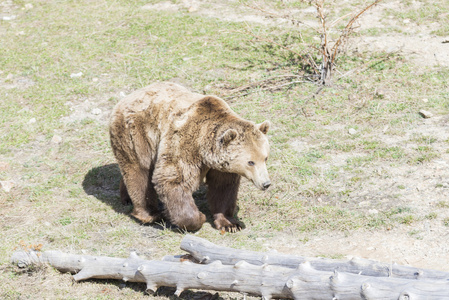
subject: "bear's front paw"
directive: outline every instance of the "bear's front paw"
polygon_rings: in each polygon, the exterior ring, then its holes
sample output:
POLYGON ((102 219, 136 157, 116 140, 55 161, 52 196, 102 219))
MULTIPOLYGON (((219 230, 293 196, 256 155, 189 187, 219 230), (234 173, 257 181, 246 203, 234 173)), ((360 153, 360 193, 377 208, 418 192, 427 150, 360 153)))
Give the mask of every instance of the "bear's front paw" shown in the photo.
POLYGON ((226 232, 235 233, 241 230, 242 228, 238 221, 233 218, 229 218, 225 217, 222 213, 219 213, 214 215, 214 223, 215 227, 223 233, 226 232))
POLYGON ((145 212, 141 212, 135 213, 137 212, 132 212, 131 215, 140 221, 144 224, 154 223, 157 222, 161 220, 161 215, 159 214, 155 215, 151 215, 145 212))

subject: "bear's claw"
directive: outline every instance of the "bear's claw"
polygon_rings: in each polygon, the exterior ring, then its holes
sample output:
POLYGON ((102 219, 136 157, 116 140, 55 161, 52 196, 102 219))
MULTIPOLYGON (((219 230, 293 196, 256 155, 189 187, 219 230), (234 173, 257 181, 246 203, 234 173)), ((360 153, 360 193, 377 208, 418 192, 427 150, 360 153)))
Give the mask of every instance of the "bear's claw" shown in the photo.
POLYGON ((219 228, 216 229, 219 229, 221 234, 225 234, 227 232, 231 233, 235 233, 241 230, 242 229, 241 226, 237 225, 233 225, 235 226, 227 226, 219 228))
POLYGON ((222 235, 226 232, 235 233, 241 230, 242 228, 238 221, 233 218, 228 218, 223 215, 222 213, 214 215, 215 221, 214 219, 214 224, 217 229, 221 231, 222 235))

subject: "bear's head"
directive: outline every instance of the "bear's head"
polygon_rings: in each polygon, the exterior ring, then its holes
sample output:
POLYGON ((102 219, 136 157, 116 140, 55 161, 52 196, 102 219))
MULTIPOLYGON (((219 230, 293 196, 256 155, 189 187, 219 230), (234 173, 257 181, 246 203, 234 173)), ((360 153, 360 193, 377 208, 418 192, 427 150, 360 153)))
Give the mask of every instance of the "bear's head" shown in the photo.
POLYGON ((260 124, 255 124, 244 120, 233 123, 231 127, 226 129, 217 137, 217 141, 220 151, 220 167, 221 171, 238 174, 253 182, 255 186, 262 190, 266 190, 271 184, 267 169, 266 163, 269 155, 269 143, 266 135, 270 126, 270 121, 265 121, 260 124))

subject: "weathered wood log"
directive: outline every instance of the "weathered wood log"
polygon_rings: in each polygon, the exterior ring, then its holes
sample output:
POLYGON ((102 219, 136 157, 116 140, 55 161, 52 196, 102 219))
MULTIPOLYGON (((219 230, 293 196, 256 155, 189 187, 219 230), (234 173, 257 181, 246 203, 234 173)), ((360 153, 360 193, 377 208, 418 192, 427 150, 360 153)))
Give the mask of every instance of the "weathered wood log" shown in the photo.
POLYGON ((436 280, 449 280, 449 272, 435 270, 423 269, 395 264, 388 264, 360 258, 354 258, 350 260, 340 260, 323 258, 305 257, 273 253, 266 253, 244 250, 240 250, 218 246, 206 240, 187 234, 181 242, 181 249, 186 251, 198 261, 205 264, 218 260, 225 264, 231 265, 242 260, 255 265, 261 265, 265 264, 281 266, 289 268, 297 268, 297 266, 305 262, 309 262, 312 267, 319 271, 327 271, 331 272, 335 271, 358 274, 367 276, 384 277, 391 277, 409 279, 436 280))
POLYGON ((206 265, 189 262, 148 261, 141 259, 134 253, 128 258, 116 258, 96 256, 66 254, 58 251, 34 252, 17 251, 13 254, 12 261, 18 265, 24 267, 33 264, 47 263, 62 271, 76 273, 73 278, 77 281, 92 278, 107 278, 146 283, 148 292, 153 292, 160 286, 176 287, 176 295, 187 289, 197 289, 221 291, 241 292, 261 296, 265 299, 276 298, 305 299, 408 299, 449 299, 449 281, 431 282, 399 278, 377 277, 372 277, 355 274, 323 271, 317 271, 307 262, 300 264, 297 269, 266 265, 256 266, 243 261, 238 262, 234 265, 223 265, 219 260, 206 265))

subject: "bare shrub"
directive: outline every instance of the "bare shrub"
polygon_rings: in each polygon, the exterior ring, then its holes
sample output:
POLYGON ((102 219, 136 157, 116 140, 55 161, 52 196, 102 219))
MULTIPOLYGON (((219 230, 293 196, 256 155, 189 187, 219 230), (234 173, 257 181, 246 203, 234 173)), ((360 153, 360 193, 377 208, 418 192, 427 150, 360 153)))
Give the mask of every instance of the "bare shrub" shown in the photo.
POLYGON ((314 35, 319 37, 320 41, 319 45, 305 42, 301 30, 299 33, 300 39, 300 43, 305 46, 302 51, 295 50, 288 46, 282 44, 269 37, 264 37, 254 33, 249 30, 245 32, 261 41, 269 42, 290 52, 299 58, 303 67, 310 70, 309 78, 321 85, 332 85, 332 76, 335 69, 337 59, 344 45, 354 30, 356 22, 367 11, 383 0, 376 0, 360 9, 355 8, 351 13, 338 17, 332 21, 328 21, 328 15, 325 9, 325 0, 300 0, 296 2, 306 3, 315 8, 319 24, 309 24, 296 18, 288 13, 281 13, 267 9, 258 4, 254 1, 241 1, 245 6, 258 11, 270 18, 276 18, 285 20, 297 26, 302 27, 311 28, 314 35), (334 28, 344 20, 347 20, 346 26, 339 30, 334 28), (329 33, 337 31, 337 35, 329 33))

